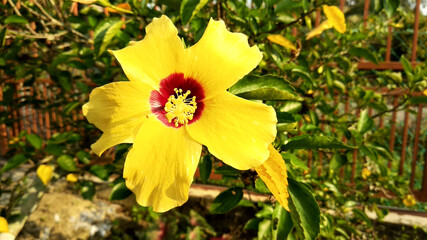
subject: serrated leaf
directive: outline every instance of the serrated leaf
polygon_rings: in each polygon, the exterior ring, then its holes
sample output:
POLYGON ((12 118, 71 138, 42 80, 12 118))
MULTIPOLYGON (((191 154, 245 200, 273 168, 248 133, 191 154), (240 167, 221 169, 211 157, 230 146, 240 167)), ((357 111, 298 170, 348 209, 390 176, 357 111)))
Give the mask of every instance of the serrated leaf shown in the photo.
POLYGON ((275 76, 271 75, 258 76, 252 75, 248 75, 240 80, 234 85, 230 89, 231 93, 246 99, 271 100, 295 100, 299 101, 302 100, 298 95, 292 85, 282 77, 275 76))
POLYGON ((117 34, 124 23, 124 21, 117 19, 107 19, 98 24, 98 25, 94 32, 94 43, 95 53, 98 58, 106 49, 106 48, 112 40, 115 35, 117 34))
POLYGON ((187 24, 192 18, 195 15, 205 6, 208 1, 209 0, 183 0, 181 3, 180 10, 181 20, 183 25, 187 24))
POLYGON ((5 24, 27 24, 28 22, 29 21, 25 18, 21 16, 15 15, 14 15, 7 17, 4 21, 5 24))
POLYGON ((331 6, 323 5, 323 11, 327 18, 330 25, 331 24, 338 32, 343 33, 346 31, 346 25, 345 18, 343 13, 339 8, 335 6, 331 6))
POLYGON ((341 149, 353 149, 354 147, 347 145, 341 141, 333 137, 327 136, 320 136, 300 135, 302 136, 297 136, 292 138, 288 141, 285 144, 282 148, 283 150, 300 149, 313 149, 326 148, 330 149, 334 148, 341 149))
POLYGON ((279 152, 270 144, 268 148, 270 153, 269 158, 260 166, 255 168, 255 170, 271 192, 282 207, 289 211, 288 202, 289 193, 288 192, 287 172, 285 162, 279 152))
POLYGON ((211 157, 210 155, 206 155, 202 157, 199 164, 199 169, 200 175, 202 182, 203 183, 205 184, 209 178, 210 175, 212 170, 212 164, 211 157))
POLYGON ((268 35, 267 39, 272 42, 282 46, 289 49, 293 50, 297 50, 295 45, 290 41, 281 35, 275 34, 271 34, 273 35, 268 35))
POLYGON ((120 181, 120 182, 114 185, 111 191, 109 198, 110 201, 118 200, 122 200, 130 196, 132 193, 126 186, 125 182, 124 181, 120 181))
POLYGON ((243 193, 241 189, 242 188, 234 187, 226 190, 219 194, 214 200, 209 210, 211 214, 220 214, 225 213, 229 211, 235 207, 240 202, 243 197, 243 193))
POLYGON ((376 56, 371 51, 366 48, 355 47, 351 47, 353 48, 350 48, 349 53, 350 54, 354 56, 361 57, 359 58, 364 58, 369 61, 374 62, 372 63, 378 64, 378 60, 376 56))
POLYGON ((363 134, 369 130, 374 126, 374 122, 371 117, 370 117, 367 109, 366 109, 361 112, 357 125, 357 131, 361 134, 363 134))
POLYGON ((288 179, 289 183, 290 202, 289 206, 291 210, 290 214, 291 214, 292 221, 298 233, 302 239, 311 240, 316 238, 320 230, 320 210, 318 205, 312 194, 307 187, 300 183, 292 179, 288 179))
POLYGON ((39 149, 40 149, 43 143, 43 139, 38 136, 39 135, 33 134, 28 134, 27 136, 26 134, 26 139, 34 148, 39 149))
POLYGON ((3 167, 0 172, 1 173, 6 172, 14 168, 15 168, 29 160, 23 153, 20 153, 15 155, 10 159, 9 159, 5 165, 3 167))
POLYGON ((284 209, 281 205, 277 204, 276 205, 273 213, 272 220, 272 239, 275 240, 286 240, 293 227, 293 224, 290 213, 284 209))
POLYGON ((59 166, 60 167, 64 170, 70 172, 77 171, 77 167, 76 164, 73 159, 70 155, 63 155, 59 157, 58 156, 57 162, 59 166))

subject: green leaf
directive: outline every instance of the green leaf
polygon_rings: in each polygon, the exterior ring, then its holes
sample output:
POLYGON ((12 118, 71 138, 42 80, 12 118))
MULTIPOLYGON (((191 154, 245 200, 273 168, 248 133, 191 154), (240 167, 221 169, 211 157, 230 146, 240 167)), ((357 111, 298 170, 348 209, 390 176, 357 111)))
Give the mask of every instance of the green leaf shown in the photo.
POLYGON ((76 164, 71 156, 66 154, 59 157, 58 156, 57 162, 60 167, 64 170, 70 172, 77 171, 77 167, 76 164))
POLYGON ((320 230, 320 210, 318 205, 316 201, 310 191, 303 184, 296 181, 292 179, 288 178, 289 188, 290 197, 289 206, 291 210, 290 214, 294 225, 301 239, 311 240, 316 238, 320 230))
POLYGON ((261 193, 271 193, 267 186, 266 185, 262 180, 261 178, 257 178, 255 181, 255 189, 259 191, 261 193))
POLYGON ((194 16, 205 6, 208 1, 209 0, 183 0, 181 3, 180 10, 181 20, 183 25, 186 25, 192 18, 194 16))
POLYGON ((384 7, 386 14, 388 18, 392 18, 400 3, 400 0, 385 0, 384 3, 384 7))
POLYGON ((376 56, 371 51, 366 48, 354 47, 352 47, 349 51, 350 54, 354 56, 361 57, 359 58, 364 58, 369 61, 374 62, 372 63, 378 64, 378 60, 376 56))
POLYGON ((55 156, 59 156, 63 154, 66 149, 66 147, 62 145, 52 144, 48 144, 46 148, 45 149, 46 152, 55 156))
POLYGON ((400 63, 401 62, 405 72, 405 73, 409 74, 407 73, 412 73, 413 69, 412 70, 412 66, 409 60, 406 58, 405 57, 403 54, 400 59, 400 63))
POLYGON ((93 182, 86 181, 84 182, 83 182, 81 187, 80 192, 83 198, 88 200, 92 200, 96 190, 95 191, 95 186, 93 182))
POLYGON ((296 10, 297 9, 302 8, 302 3, 301 1, 287 0, 282 0, 276 5, 275 10, 274 8, 275 13, 284 12, 291 12, 296 10))
POLYGON ((26 134, 26 139, 34 148, 39 149, 40 149, 43 143, 43 139, 38 136, 39 135, 33 134, 28 134, 27 136, 26 134))
POLYGON ((357 131, 361 134, 363 134, 369 130, 374 126, 374 122, 371 117, 370 117, 367 109, 366 109, 361 112, 357 125, 357 131))
POLYGON ((234 85, 230 89, 231 93, 246 99, 271 100, 303 100, 297 94, 293 86, 287 81, 282 77, 275 76, 271 75, 258 76, 252 75, 248 75, 240 80, 234 85))
POLYGON ((7 161, 7 162, 0 171, 0 173, 6 172, 14 168, 15 168, 29 160, 23 153, 21 153, 14 155, 12 158, 7 161))
POLYGON ((272 239, 275 240, 286 240, 293 227, 293 224, 292 219, 290 213, 285 210, 280 204, 276 204, 273 214, 272 229, 272 239))
POLYGON ((250 219, 246 224, 245 223, 244 230, 257 230, 259 223, 263 220, 260 218, 254 218, 250 219))
POLYGON ((303 170, 309 170, 309 169, 305 162, 303 161, 293 154, 288 152, 281 154, 284 159, 289 159, 292 166, 296 168, 301 168, 303 170))
POLYGON ((271 220, 269 219, 265 219, 261 221, 258 226, 258 239, 269 239, 271 236, 271 231, 270 233, 271 227, 271 220))
POLYGON ((222 165, 224 166, 219 167, 216 169, 215 170, 215 174, 219 174, 229 176, 235 176, 239 174, 240 172, 240 171, 232 167, 227 165, 222 165))
POLYGON ((119 19, 107 19, 98 24, 98 25, 94 32, 94 45, 96 57, 98 57, 105 51, 107 47, 110 43, 115 35, 119 32, 121 27, 123 26, 124 22, 119 19))
POLYGON ((71 112, 72 111, 77 107, 80 106, 80 102, 71 102, 69 103, 64 107, 63 111, 65 115, 69 115, 71 112))
POLYGON ((347 145, 341 141, 333 137, 327 136, 320 136, 300 135, 302 136, 297 136, 292 138, 287 142, 285 144, 282 148, 283 150, 300 149, 313 149, 326 148, 333 149, 331 148, 344 149, 353 149, 354 147, 347 145))
POLYGON ((296 120, 293 115, 293 114, 286 112, 276 112, 276 116, 278 121, 278 123, 291 123, 296 122, 296 120))
POLYGON ((210 208, 210 213, 215 214, 220 214, 225 213, 229 211, 235 207, 241 200, 243 197, 243 193, 241 189, 241 188, 234 187, 226 190, 219 194, 214 200, 210 208))
POLYGON ((362 220, 362 222, 366 223, 369 228, 373 227, 372 226, 372 222, 370 218, 366 215, 366 213, 358 209, 352 209, 353 214, 354 212, 355 217, 356 217, 362 220))
POLYGON ((27 24, 28 22, 28 20, 25 20, 27 19, 21 16, 15 15, 14 15, 7 17, 5 20, 5 24, 27 24))
POLYGON ((209 178, 210 174, 211 174, 212 166, 211 156, 210 155, 206 155, 202 157, 199 164, 199 169, 200 175, 202 182, 203 183, 205 184, 209 178))
POLYGON ((89 170, 90 173, 105 181, 108 180, 110 171, 109 170, 108 166, 94 165, 92 165, 89 170))
POLYGON ((91 163, 90 162, 90 154, 87 152, 83 150, 79 150, 81 151, 78 151, 76 155, 77 157, 80 161, 81 162, 85 164, 91 163))
POLYGON ((415 97, 411 97, 409 100, 409 104, 413 104, 414 105, 419 104, 423 104, 427 103, 427 96, 413 96, 415 97))
POLYGON ((72 88, 71 78, 72 78, 70 73, 67 71, 60 71, 59 73, 55 74, 54 79, 60 84, 61 88, 67 92, 69 92, 72 88))
POLYGON ((122 200, 130 196, 132 193, 126 186, 124 181, 121 181, 114 185, 111 191, 109 198, 110 201, 118 200, 122 200))
POLYGON ((347 160, 346 156, 338 153, 334 153, 334 154, 329 164, 329 168, 332 170, 334 170, 338 169, 346 164, 347 164, 347 160))
POLYGON ((8 28, 4 27, 0 30, 0 50, 3 50, 3 48, 5 44, 6 41, 5 41, 7 33, 7 29, 8 28))

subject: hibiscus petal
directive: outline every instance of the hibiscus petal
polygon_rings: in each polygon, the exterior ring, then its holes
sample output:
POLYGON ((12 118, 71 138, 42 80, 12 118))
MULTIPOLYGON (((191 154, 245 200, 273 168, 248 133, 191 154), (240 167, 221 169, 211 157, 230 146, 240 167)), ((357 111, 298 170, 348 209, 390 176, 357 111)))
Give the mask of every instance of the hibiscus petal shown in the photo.
POLYGON ((209 98, 218 93, 225 90, 231 86, 244 76, 253 70, 262 59, 262 55, 257 46, 248 46, 248 39, 246 35, 239 33, 232 33, 227 30, 223 21, 215 21, 211 19, 202 37, 198 43, 188 49, 187 71, 184 73, 186 77, 190 77, 199 81, 203 87, 206 97, 209 98))
POLYGON ((146 27, 146 35, 144 39, 133 44, 123 49, 115 51, 111 51, 120 63, 125 73, 130 81, 142 81, 148 83, 157 89, 160 81, 173 73, 177 72, 179 73, 184 71, 185 62, 184 59, 184 47, 178 35, 178 31, 170 19, 164 15, 160 18, 154 18, 152 22, 146 27))
POLYGON ((126 180, 127 187, 134 192, 138 203, 143 206, 151 206, 155 212, 164 212, 174 207, 179 206, 186 202, 188 198, 189 188, 193 180, 193 177, 196 170, 201 153, 201 145, 193 140, 188 134, 184 128, 176 128, 168 127, 155 118, 149 118, 142 126, 134 142, 133 148, 129 152, 125 162, 123 175, 126 180))
POLYGON ((93 124, 103 132, 102 136, 97 142, 92 145, 92 149, 96 154, 101 155, 107 149, 115 145, 122 143, 132 143, 142 123, 147 119, 147 115, 151 113, 149 102, 150 92, 152 88, 146 84, 139 82, 115 82, 94 89, 90 95, 89 102, 83 105, 83 113, 89 122, 93 124))
POLYGON ((238 169, 243 170, 256 167, 260 165, 268 158, 269 154, 268 145, 275 139, 276 133, 276 125, 277 121, 275 112, 273 108, 266 105, 249 101, 235 96, 228 92, 224 92, 215 96, 215 97, 204 101, 205 107, 203 112, 199 120, 186 126, 191 137, 202 144, 208 147, 209 151, 215 156, 231 166, 238 169))

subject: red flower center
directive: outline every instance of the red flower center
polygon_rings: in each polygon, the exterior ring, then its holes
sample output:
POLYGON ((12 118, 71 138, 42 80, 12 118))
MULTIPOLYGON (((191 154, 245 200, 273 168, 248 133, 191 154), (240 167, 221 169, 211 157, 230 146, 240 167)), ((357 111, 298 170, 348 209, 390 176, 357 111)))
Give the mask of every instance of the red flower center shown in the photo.
POLYGON ((161 121, 167 126, 179 128, 185 124, 190 124, 199 119, 204 108, 203 99, 205 98, 202 86, 195 80, 191 78, 184 78, 184 74, 180 73, 174 73, 161 80, 159 86, 160 86, 159 91, 155 90, 151 92, 150 99, 151 110, 157 117, 161 121))

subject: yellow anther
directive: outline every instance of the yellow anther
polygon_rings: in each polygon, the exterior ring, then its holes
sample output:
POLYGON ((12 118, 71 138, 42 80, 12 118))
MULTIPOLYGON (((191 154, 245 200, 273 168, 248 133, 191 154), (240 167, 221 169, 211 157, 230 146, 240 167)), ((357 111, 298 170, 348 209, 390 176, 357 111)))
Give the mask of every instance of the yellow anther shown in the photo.
POLYGON ((164 109, 167 113, 165 115, 169 123, 174 122, 177 128, 180 124, 186 124, 193 119, 193 115, 197 108, 196 97, 194 96, 191 98, 187 98, 191 93, 190 89, 183 94, 183 90, 175 88, 174 91, 176 94, 176 98, 173 94, 168 98, 168 102, 165 105, 164 109))

